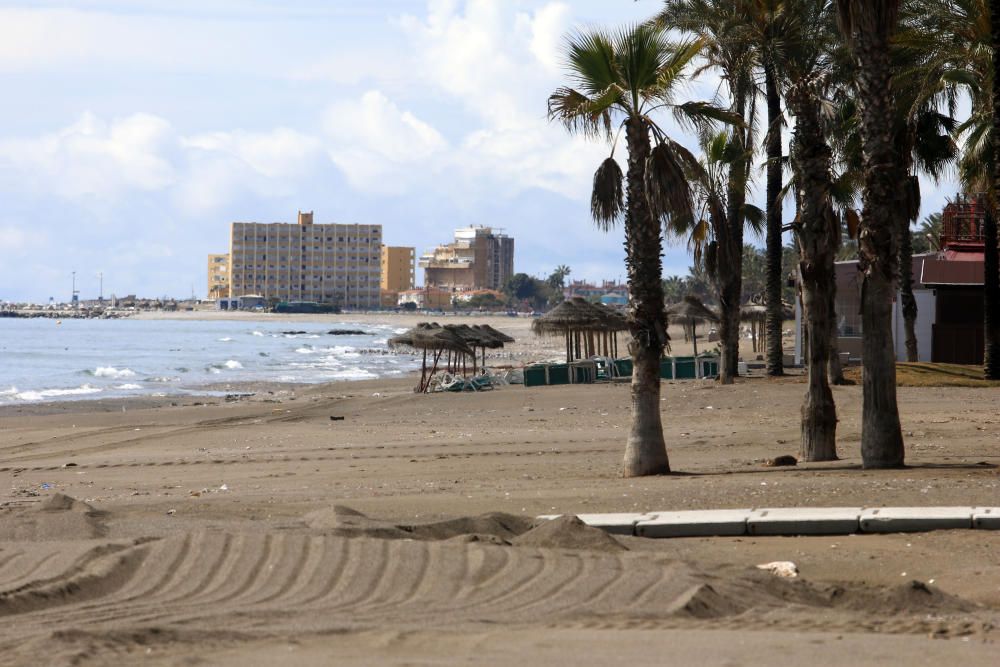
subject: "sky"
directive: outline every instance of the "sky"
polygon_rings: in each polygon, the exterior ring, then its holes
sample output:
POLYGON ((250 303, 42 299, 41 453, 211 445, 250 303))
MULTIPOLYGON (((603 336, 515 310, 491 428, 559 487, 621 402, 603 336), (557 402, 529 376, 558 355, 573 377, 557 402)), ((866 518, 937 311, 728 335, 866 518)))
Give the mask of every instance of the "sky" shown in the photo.
MULTIPOLYGON (((571 268, 570 279, 625 279, 621 229, 604 234, 589 219, 589 198, 592 173, 610 150, 606 144, 571 135, 545 118, 547 95, 568 81, 560 50, 570 30, 591 26, 611 27, 646 19, 659 7, 659 0, 103 0, 0 2, 0 71, 5 103, 0 106, 0 301, 69 301, 74 277, 82 299, 103 295, 206 296, 206 254, 227 251, 230 221, 294 222, 298 210, 314 210, 317 223, 381 224, 386 244, 416 247, 418 255, 451 240, 454 228, 470 225, 499 227, 515 238, 515 270, 543 277, 563 263, 571 268)), ((674 240, 665 250, 664 275, 684 275, 691 261, 683 244, 674 240)), ((924 187, 924 212, 938 210, 955 188, 948 183, 924 187)), ((684 91, 693 99, 709 99, 718 83, 709 77, 684 91)))

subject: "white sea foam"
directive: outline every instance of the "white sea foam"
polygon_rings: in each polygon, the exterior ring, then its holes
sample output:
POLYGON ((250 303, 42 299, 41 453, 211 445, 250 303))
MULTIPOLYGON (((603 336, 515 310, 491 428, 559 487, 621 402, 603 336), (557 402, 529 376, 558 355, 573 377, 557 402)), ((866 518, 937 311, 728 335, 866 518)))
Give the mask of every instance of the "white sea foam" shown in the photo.
POLYGON ((172 376, 155 376, 144 378, 144 381, 149 382, 162 383, 179 382, 181 378, 172 376))
POLYGON ((142 385, 137 384, 133 383, 127 383, 116 386, 116 389, 123 390, 134 390, 143 389, 142 385))
POLYGON ((307 346, 302 347, 298 348, 294 352, 301 354, 311 354, 315 352, 314 348, 307 346))
POLYGON ((218 339, 219 342, 230 342, 234 340, 232 337, 227 337, 229 336, 218 339))
POLYGON ((25 401, 42 401, 48 398, 55 398, 67 396, 84 395, 102 392, 101 389, 92 386, 86 383, 80 387, 65 389, 30 390, 17 393, 14 398, 25 401))
POLYGON ((233 360, 227 360, 223 365, 229 369, 242 369, 243 365, 239 361, 233 360))
POLYGON ((109 365, 108 367, 97 367, 93 373, 94 377, 117 378, 131 377, 135 376, 135 372, 127 368, 118 369, 109 365))
POLYGON ((8 390, 0 390, 0 397, 9 396, 14 396, 19 393, 17 387, 13 386, 8 390))
POLYGON ((261 337, 265 335, 263 332, 254 330, 253 332, 252 330, 252 335, 261 337))
POLYGON ((337 379, 353 380, 372 379, 377 378, 377 375, 367 370, 355 367, 350 367, 339 371, 335 371, 329 374, 329 377, 337 379))

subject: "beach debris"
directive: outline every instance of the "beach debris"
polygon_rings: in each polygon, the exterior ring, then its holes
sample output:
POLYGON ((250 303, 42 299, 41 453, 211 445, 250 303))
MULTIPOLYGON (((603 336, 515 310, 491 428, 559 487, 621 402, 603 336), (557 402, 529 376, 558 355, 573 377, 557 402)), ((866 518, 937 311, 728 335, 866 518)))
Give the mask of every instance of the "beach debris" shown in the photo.
POLYGON ((171 516, 176 514, 176 509, 169 509, 166 513, 166 514, 171 516))
POLYGON ((330 415, 329 419, 332 421, 341 421, 345 420, 345 416, 338 416, 330 415))
POLYGON ((228 485, 225 483, 223 483, 219 488, 218 490, 221 491, 228 491, 229 489, 228 485))
POLYGON ((799 570, 795 563, 790 561, 776 561, 757 565, 757 569, 764 570, 776 576, 788 578, 794 578, 798 576, 799 570))
POLYGON ((797 458, 791 455, 782 455, 772 458, 766 459, 763 463, 764 466, 769 467, 792 466, 797 465, 797 458))
POLYGON ((73 467, 77 467, 78 465, 77 463, 73 462, 68 462, 62 465, 63 468, 73 467))

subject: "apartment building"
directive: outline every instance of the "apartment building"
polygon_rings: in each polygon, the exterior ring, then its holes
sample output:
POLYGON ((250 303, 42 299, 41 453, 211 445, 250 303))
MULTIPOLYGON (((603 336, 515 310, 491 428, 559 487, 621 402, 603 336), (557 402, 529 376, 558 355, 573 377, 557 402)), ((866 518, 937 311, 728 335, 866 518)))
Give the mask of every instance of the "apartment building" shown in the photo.
POLYGON ((208 278, 207 293, 209 299, 217 299, 229 297, 230 290, 229 285, 229 254, 208 254, 207 273, 208 278))
POLYGON ((399 292, 413 289, 415 285, 415 247, 404 247, 382 246, 381 253, 381 289, 386 291, 399 292))
POLYGON ((259 295, 267 300, 290 301, 311 301, 348 308, 377 308, 380 302, 382 225, 336 224, 314 224, 313 213, 299 211, 297 223, 271 223, 235 222, 231 224, 230 257, 230 296, 237 297, 247 295, 259 295))
POLYGON ((446 288, 459 291, 478 289, 501 290, 513 275, 514 238, 488 227, 471 226, 455 230, 453 243, 437 246, 433 251, 422 256, 419 263, 425 272, 425 285, 446 288))

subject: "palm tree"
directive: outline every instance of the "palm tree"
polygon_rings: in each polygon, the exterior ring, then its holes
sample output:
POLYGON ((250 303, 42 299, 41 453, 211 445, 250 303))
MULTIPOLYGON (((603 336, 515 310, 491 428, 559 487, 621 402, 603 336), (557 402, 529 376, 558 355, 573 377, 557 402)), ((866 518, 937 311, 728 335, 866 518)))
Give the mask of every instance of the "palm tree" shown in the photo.
POLYGON ((1000 258, 997 251, 997 207, 995 143, 1000 141, 1000 133, 994 130, 997 101, 993 84, 996 74, 998 4, 990 0, 952 0, 947 3, 933 3, 928 0, 914 0, 913 32, 926 35, 935 51, 930 64, 945 99, 953 105, 956 89, 964 89, 972 100, 972 114, 957 130, 965 139, 959 165, 961 179, 967 191, 988 193, 987 215, 983 225, 984 245, 984 318, 985 340, 984 374, 987 379, 1000 379, 1000 258))
MULTIPOLYGON (((721 251, 728 231, 727 198, 730 193, 728 177, 731 173, 732 160, 741 158, 734 156, 734 144, 728 131, 723 131, 703 136, 700 143, 704 158, 696 165, 688 165, 687 176, 697 196, 696 214, 683 231, 688 237, 696 266, 702 267, 711 278, 719 303, 724 302, 728 273, 721 251)), ((762 231, 764 213, 749 203, 743 203, 744 216, 755 231, 762 231)), ((744 254, 741 250, 739 264, 744 265, 744 254)), ((739 300, 744 296, 740 293, 739 300)))
POLYGON ((828 374, 833 351, 835 279, 834 260, 839 244, 841 231, 833 200, 835 186, 832 173, 833 153, 828 139, 823 110, 833 73, 830 52, 833 47, 831 38, 832 6, 830 0, 789 0, 789 11, 794 11, 798 18, 788 40, 782 61, 786 101, 795 121, 791 152, 799 199, 799 211, 793 227, 799 250, 798 270, 806 330, 806 354, 808 373, 808 388, 802 407, 801 443, 800 454, 807 461, 836 460, 836 409, 828 374))
POLYGON ((984 315, 985 342, 984 374, 987 379, 1000 379, 1000 257, 998 253, 997 229, 999 172, 996 156, 1000 148, 1000 91, 993 84, 1000 69, 1000 4, 995 0, 911 0, 907 36, 931 53, 924 66, 928 73, 925 78, 931 93, 940 96, 953 111, 959 88, 968 93, 972 103, 971 115, 957 130, 964 140, 959 166, 961 180, 968 191, 988 193, 987 215, 983 225, 984 245, 984 315))
POLYGON ((865 468, 899 467, 904 464, 904 448, 897 405, 895 358, 891 325, 893 292, 898 262, 896 250, 897 225, 893 210, 898 204, 897 191, 902 175, 898 154, 894 151, 892 125, 885 121, 896 117, 890 57, 890 40, 896 28, 901 0, 836 0, 839 23, 858 65, 855 82, 860 110, 860 125, 864 158, 864 187, 862 216, 859 231, 859 268, 862 273, 863 380, 862 463, 865 468))
POLYGON ((674 46, 663 31, 651 25, 637 25, 612 33, 594 30, 572 34, 566 42, 567 68, 575 86, 558 88, 548 99, 549 118, 563 123, 569 131, 610 138, 623 128, 628 152, 628 169, 623 192, 623 174, 612 154, 597 169, 590 208, 596 223, 607 231, 624 216, 626 262, 630 296, 628 319, 632 340, 629 346, 633 361, 632 393, 633 419, 624 457, 623 475, 636 476, 670 472, 660 416, 660 359, 669 341, 664 310, 661 257, 663 236, 662 221, 691 218, 692 196, 684 176, 685 164, 696 160, 668 136, 649 115, 656 110, 673 110, 675 118, 701 127, 715 119, 730 120, 728 115, 708 104, 693 102, 674 104, 673 95, 684 77, 684 71, 703 46, 699 41, 674 46))
POLYGON ((693 34, 705 43, 704 55, 710 67, 718 69, 727 88, 731 112, 741 121, 728 136, 731 144, 725 199, 726 212, 724 232, 716 237, 719 273, 720 341, 723 349, 720 364, 720 382, 731 385, 737 372, 739 352, 740 301, 742 290, 742 271, 741 262, 747 194, 754 142, 753 131, 756 112, 754 72, 755 56, 753 36, 749 28, 749 0, 667 0, 664 7, 654 20, 657 25, 693 34))
POLYGON ((759 65, 763 74, 767 113, 767 131, 765 137, 766 163, 766 190, 765 199, 766 221, 766 289, 765 293, 767 342, 766 355, 766 368, 768 376, 784 375, 783 360, 782 332, 784 317, 784 307, 782 301, 782 214, 783 208, 782 185, 783 157, 781 135, 784 118, 781 107, 781 95, 779 87, 780 65, 786 46, 787 33, 795 21, 795 13, 789 11, 789 3, 785 0, 752 0, 748 6, 759 65))

